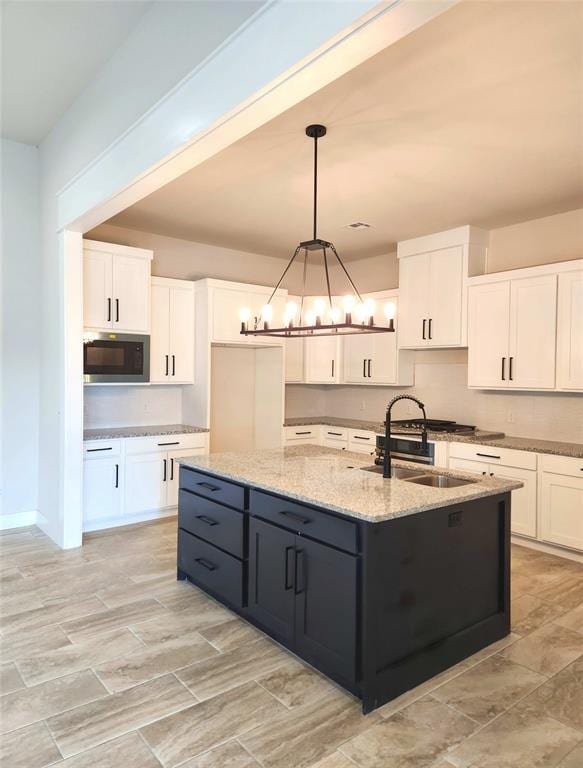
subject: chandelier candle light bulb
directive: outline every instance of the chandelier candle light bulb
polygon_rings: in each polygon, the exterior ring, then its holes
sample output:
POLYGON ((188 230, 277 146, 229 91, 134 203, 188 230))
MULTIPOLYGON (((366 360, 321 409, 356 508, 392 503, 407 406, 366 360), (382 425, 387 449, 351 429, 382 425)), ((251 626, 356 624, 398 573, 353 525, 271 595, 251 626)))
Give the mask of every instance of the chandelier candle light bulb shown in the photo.
POLYGON ((264 324, 264 329, 268 331, 269 324, 272 320, 273 316, 273 307, 269 304, 265 304, 262 308, 261 316, 264 324))
POLYGON ((241 324, 241 333, 245 333, 248 328, 248 322, 252 313, 248 307, 242 307, 239 312, 241 324))

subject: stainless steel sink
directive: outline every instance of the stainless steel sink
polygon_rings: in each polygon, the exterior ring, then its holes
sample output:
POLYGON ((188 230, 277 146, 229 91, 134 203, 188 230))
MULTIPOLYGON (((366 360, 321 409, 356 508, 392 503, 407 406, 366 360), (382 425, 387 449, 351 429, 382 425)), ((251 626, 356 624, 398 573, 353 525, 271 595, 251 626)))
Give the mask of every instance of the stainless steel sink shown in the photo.
MULTIPOLYGON (((391 478, 400 479, 407 479, 421 476, 424 470, 420 469, 413 469, 397 467, 392 467, 391 478)), ((364 471, 374 472, 379 474, 383 474, 383 467, 378 465, 371 466, 360 468, 364 471)))
POLYGON ((445 475, 434 474, 430 475, 425 475, 414 477, 406 478, 407 482, 414 483, 437 488, 451 488, 465 485, 475 483, 476 481, 469 480, 447 476, 445 475))

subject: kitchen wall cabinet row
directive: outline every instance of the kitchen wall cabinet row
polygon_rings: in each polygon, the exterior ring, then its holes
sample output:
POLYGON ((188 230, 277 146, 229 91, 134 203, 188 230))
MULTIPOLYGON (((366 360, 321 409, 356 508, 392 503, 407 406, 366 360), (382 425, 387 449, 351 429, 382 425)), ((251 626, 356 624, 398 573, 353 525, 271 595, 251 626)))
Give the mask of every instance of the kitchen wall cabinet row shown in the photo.
POLYGON ((468 292, 468 386, 476 388, 583 391, 583 266, 580 260, 484 276, 470 281, 468 292))
POLYGON ((178 505, 178 459, 183 456, 208 453, 208 432, 194 434, 164 435, 140 438, 129 438, 86 441, 83 448, 84 468, 83 531, 89 531, 129 524, 162 516, 178 505))

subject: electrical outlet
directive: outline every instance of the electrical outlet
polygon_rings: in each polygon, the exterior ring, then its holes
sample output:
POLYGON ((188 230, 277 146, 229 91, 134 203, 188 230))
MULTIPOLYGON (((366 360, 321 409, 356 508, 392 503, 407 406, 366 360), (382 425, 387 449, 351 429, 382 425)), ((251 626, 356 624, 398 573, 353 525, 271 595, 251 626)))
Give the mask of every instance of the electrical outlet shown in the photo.
POLYGON ((514 414, 512 410, 508 410, 507 415, 507 419, 506 419, 508 423, 514 423, 515 419, 514 418, 514 414))
POLYGON ((365 411, 366 409, 366 400, 365 402, 364 400, 360 402, 360 411, 365 411))

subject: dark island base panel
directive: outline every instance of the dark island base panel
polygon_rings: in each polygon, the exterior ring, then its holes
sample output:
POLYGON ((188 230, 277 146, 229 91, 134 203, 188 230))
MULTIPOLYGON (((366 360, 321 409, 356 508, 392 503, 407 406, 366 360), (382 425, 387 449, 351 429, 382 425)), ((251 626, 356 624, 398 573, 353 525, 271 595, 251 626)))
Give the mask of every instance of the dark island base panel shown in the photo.
POLYGON ((191 581, 362 700, 363 712, 368 713, 510 633, 510 493, 501 494, 376 523, 336 514, 281 496, 251 488, 182 466, 180 473, 178 552, 178 578, 191 581))

